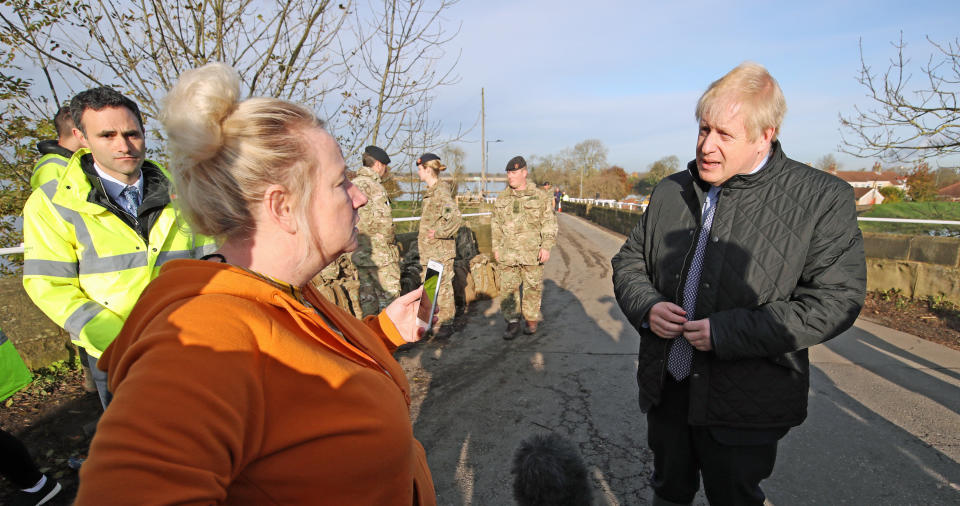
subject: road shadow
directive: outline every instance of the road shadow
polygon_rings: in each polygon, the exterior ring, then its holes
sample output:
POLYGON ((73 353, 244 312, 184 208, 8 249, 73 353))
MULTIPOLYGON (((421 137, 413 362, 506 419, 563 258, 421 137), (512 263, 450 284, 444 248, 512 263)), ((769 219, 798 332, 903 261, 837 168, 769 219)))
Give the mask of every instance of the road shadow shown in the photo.
POLYGON ((413 408, 414 432, 426 449, 440 504, 486 505, 512 503, 510 466, 513 453, 522 440, 530 434, 556 432, 572 441, 578 448, 588 468, 595 496, 611 504, 644 504, 650 494, 647 483, 652 467, 652 456, 646 449, 645 436, 634 423, 642 416, 636 404, 635 353, 592 353, 590 348, 614 339, 588 315, 576 295, 548 279, 544 285, 544 303, 562 307, 562 317, 546 317, 535 336, 521 335, 511 342, 500 338, 505 326, 497 300, 472 302, 463 329, 444 342, 431 341, 397 353, 414 386, 416 400, 413 408))
POLYGON ((960 464, 880 415, 846 393, 819 367, 813 366, 811 370, 811 386, 808 418, 804 424, 791 430, 781 442, 777 464, 772 477, 763 484, 771 503, 779 505, 867 504, 956 504, 960 479, 960 464))
POLYGON ((960 414, 960 391, 953 385, 931 374, 927 369, 931 369, 950 378, 960 380, 960 372, 942 366, 899 347, 866 331, 863 331, 827 342, 827 348, 863 368, 905 389, 927 398, 943 406, 956 414, 960 414), (899 360, 892 361, 891 356, 899 360), (895 365, 891 362, 900 362, 895 365))

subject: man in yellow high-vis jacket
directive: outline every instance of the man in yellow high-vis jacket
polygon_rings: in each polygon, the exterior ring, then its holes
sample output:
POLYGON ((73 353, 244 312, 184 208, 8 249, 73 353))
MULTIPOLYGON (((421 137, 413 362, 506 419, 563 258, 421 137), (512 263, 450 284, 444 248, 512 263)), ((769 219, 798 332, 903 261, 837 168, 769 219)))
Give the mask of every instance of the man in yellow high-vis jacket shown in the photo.
POLYGON ((34 191, 24 207, 24 288, 35 304, 49 317, 68 331, 75 343, 86 349, 104 408, 111 398, 106 385, 106 374, 96 368, 96 360, 117 335, 143 289, 158 273, 163 262, 177 258, 198 258, 216 248, 212 240, 192 233, 171 204, 169 176, 159 164, 145 159, 144 129, 138 105, 111 88, 101 87, 82 92, 71 100, 70 108, 75 127, 73 132, 84 148, 74 153, 59 178, 47 181, 34 191))
POLYGON ((81 147, 80 141, 72 132, 74 125, 69 106, 65 105, 60 108, 54 118, 54 123, 58 136, 57 140, 48 140, 40 141, 37 145, 37 149, 41 156, 34 166, 30 182, 33 191, 48 181, 59 178, 60 174, 64 171, 73 153, 81 147))

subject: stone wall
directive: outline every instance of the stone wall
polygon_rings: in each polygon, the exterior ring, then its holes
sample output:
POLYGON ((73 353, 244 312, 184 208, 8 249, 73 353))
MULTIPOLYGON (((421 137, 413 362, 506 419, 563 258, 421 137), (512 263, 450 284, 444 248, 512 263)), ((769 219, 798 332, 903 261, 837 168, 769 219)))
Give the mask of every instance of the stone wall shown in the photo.
POLYGON ((868 290, 879 290, 900 289, 906 297, 923 298, 929 297, 940 298, 960 305, 960 239, 954 238, 872 233, 864 233, 864 245, 867 258, 868 290))
MULTIPOLYGON (((867 259, 868 290, 882 290, 899 289, 907 296, 917 298, 935 297, 960 305, 960 239, 955 238, 873 233, 864 233, 864 246, 867 259)), ((634 211, 622 210, 568 202, 563 204, 563 212, 583 217, 622 235, 628 235, 639 219, 641 213, 634 211)))

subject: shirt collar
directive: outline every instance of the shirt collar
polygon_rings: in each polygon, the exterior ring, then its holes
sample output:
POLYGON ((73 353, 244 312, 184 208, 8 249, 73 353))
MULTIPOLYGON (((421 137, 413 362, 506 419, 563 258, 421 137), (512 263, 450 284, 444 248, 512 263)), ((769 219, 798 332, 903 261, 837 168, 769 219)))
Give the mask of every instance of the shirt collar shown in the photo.
POLYGON ((122 191, 128 186, 133 186, 137 188, 142 198, 143 194, 143 175, 142 168, 139 179, 132 185, 128 185, 118 180, 107 173, 94 161, 93 165, 95 170, 103 183, 104 189, 113 202, 119 202, 119 198, 122 191))
POLYGON ((767 162, 770 158, 770 155, 772 151, 772 146, 770 150, 769 149, 764 159, 748 174, 754 174, 758 172, 765 166, 767 162))

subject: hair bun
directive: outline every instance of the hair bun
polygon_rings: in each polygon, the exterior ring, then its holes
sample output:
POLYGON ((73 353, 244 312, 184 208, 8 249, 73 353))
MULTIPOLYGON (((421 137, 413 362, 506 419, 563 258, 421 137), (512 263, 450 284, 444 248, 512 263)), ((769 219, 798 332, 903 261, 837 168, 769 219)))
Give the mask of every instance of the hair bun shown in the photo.
POLYGON ((234 69, 224 63, 210 63, 201 67, 184 72, 165 98, 160 120, 166 130, 170 154, 175 161, 184 163, 188 166, 208 160, 217 154, 223 145, 222 123, 237 106, 240 92, 240 76, 234 69))

